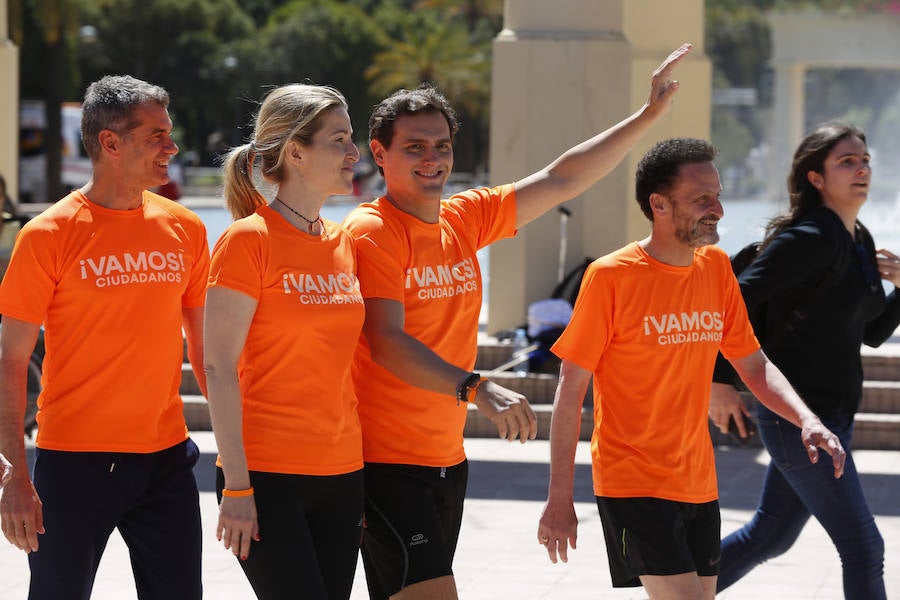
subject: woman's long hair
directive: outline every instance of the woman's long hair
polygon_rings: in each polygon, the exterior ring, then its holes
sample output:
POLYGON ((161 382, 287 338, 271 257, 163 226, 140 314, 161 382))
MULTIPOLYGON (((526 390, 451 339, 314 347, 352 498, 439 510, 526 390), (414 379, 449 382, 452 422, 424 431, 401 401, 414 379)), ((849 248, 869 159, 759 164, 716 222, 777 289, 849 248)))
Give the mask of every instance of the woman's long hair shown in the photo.
POLYGON ((787 181, 790 203, 788 213, 774 217, 767 225, 763 248, 772 239, 789 227, 797 223, 812 210, 823 204, 821 192, 811 184, 808 177, 809 171, 823 173, 825 160, 834 147, 846 138, 857 137, 865 143, 866 138, 862 130, 848 122, 841 120, 833 120, 821 124, 801 142, 794 154, 791 168, 787 181))

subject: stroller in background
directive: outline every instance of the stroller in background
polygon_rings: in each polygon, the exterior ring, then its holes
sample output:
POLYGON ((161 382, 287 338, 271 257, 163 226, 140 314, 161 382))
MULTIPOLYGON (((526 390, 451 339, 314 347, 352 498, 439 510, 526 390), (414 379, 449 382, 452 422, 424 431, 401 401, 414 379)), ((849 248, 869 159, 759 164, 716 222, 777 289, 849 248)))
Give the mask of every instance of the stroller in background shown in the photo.
POLYGON ((530 353, 529 362, 529 371, 542 373, 559 374, 560 361, 550 350, 569 322, 586 268, 594 260, 586 257, 578 266, 571 270, 555 288, 550 298, 532 303, 528 308, 527 331, 529 340, 537 344, 537 348, 530 353))
MULTIPOLYGON (((558 209, 560 216, 560 240, 558 282, 548 299, 537 301, 528 306, 527 323, 521 327, 526 329, 529 342, 537 346, 529 352, 529 371, 556 375, 559 371, 560 361, 550 350, 569 322, 585 270, 594 259, 587 257, 577 266, 566 274, 565 267, 565 260, 567 244, 567 222, 572 211, 561 205, 558 209)), ((515 329, 498 332, 497 337, 501 341, 514 339, 515 329)))

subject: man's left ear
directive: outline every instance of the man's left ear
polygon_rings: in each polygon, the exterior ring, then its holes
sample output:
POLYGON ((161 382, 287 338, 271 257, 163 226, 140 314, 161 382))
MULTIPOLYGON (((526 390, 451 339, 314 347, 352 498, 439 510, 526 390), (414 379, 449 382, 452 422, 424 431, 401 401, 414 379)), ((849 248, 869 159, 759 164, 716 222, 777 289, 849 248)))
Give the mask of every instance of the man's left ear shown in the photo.
POLYGON ((381 142, 377 140, 372 140, 369 145, 370 154, 374 163, 379 167, 383 167, 384 161, 384 157, 385 149, 381 142))
POLYGON ((102 151, 104 151, 112 155, 117 155, 118 153, 121 139, 120 136, 110 129, 104 129, 99 132, 98 136, 98 140, 102 151))
POLYGON ((654 215, 658 214, 662 215, 667 213, 668 209, 666 198, 664 195, 657 193, 651 193, 649 200, 650 207, 654 215))

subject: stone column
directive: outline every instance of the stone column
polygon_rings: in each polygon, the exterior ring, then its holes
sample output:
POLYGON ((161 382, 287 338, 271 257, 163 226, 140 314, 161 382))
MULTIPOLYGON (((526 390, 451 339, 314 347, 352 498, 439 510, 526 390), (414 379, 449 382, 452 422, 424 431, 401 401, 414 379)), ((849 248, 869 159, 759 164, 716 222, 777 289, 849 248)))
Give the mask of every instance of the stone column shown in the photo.
MULTIPOLYGON (((653 128, 624 162, 597 185, 565 205, 573 212, 568 225, 566 271, 586 257, 598 257, 648 233, 649 225, 633 198, 633 172, 639 158, 655 141, 674 136, 709 137, 711 65, 703 53, 703 0, 554 0, 505 0, 504 30, 495 39, 493 50, 490 174, 492 184, 516 181, 548 164, 566 149, 611 126, 641 106, 647 98, 651 73, 669 53, 686 40, 695 44, 692 53, 680 66, 676 77, 683 83, 671 113, 653 128)), ((492 333, 524 323, 529 303, 549 297, 557 281, 560 241, 559 213, 555 209, 521 230, 515 239, 502 241, 491 246, 488 327, 492 333)))
POLYGON ((773 64, 775 75, 774 100, 771 138, 772 142, 768 162, 770 175, 767 182, 767 198, 786 201, 785 182, 789 170, 794 148, 804 136, 805 96, 805 84, 806 64, 798 62, 773 64))
POLYGON ((8 194, 14 198, 18 198, 18 132, 19 62, 18 49, 8 38, 8 0, 0 0, 0 83, 0 142, 0 171, 6 182, 8 194))

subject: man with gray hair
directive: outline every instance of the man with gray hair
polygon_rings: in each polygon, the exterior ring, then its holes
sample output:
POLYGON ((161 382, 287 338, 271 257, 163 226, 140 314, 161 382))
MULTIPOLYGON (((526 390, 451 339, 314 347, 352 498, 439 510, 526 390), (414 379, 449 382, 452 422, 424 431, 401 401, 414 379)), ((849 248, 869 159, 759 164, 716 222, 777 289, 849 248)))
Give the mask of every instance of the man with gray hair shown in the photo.
POLYGON ((188 436, 179 391, 185 329, 189 357, 202 387, 202 323, 209 255, 204 225, 191 211, 146 190, 169 181, 168 162, 176 152, 166 90, 129 76, 108 76, 88 86, 83 105, 82 140, 92 162, 92 179, 32 220, 20 231, 0 293, 3 326, 0 335, 0 447, 14 469, 0 500, 0 525, 8 541, 27 553, 31 570, 30 599, 89 598, 98 566, 110 533, 117 528, 129 549, 139 598, 146 599, 200 599, 202 592, 200 572, 201 536, 198 492, 192 469, 200 452, 188 436), (42 325, 45 329, 44 389, 40 395, 33 483, 28 474, 21 426, 26 400, 26 366, 42 325))

